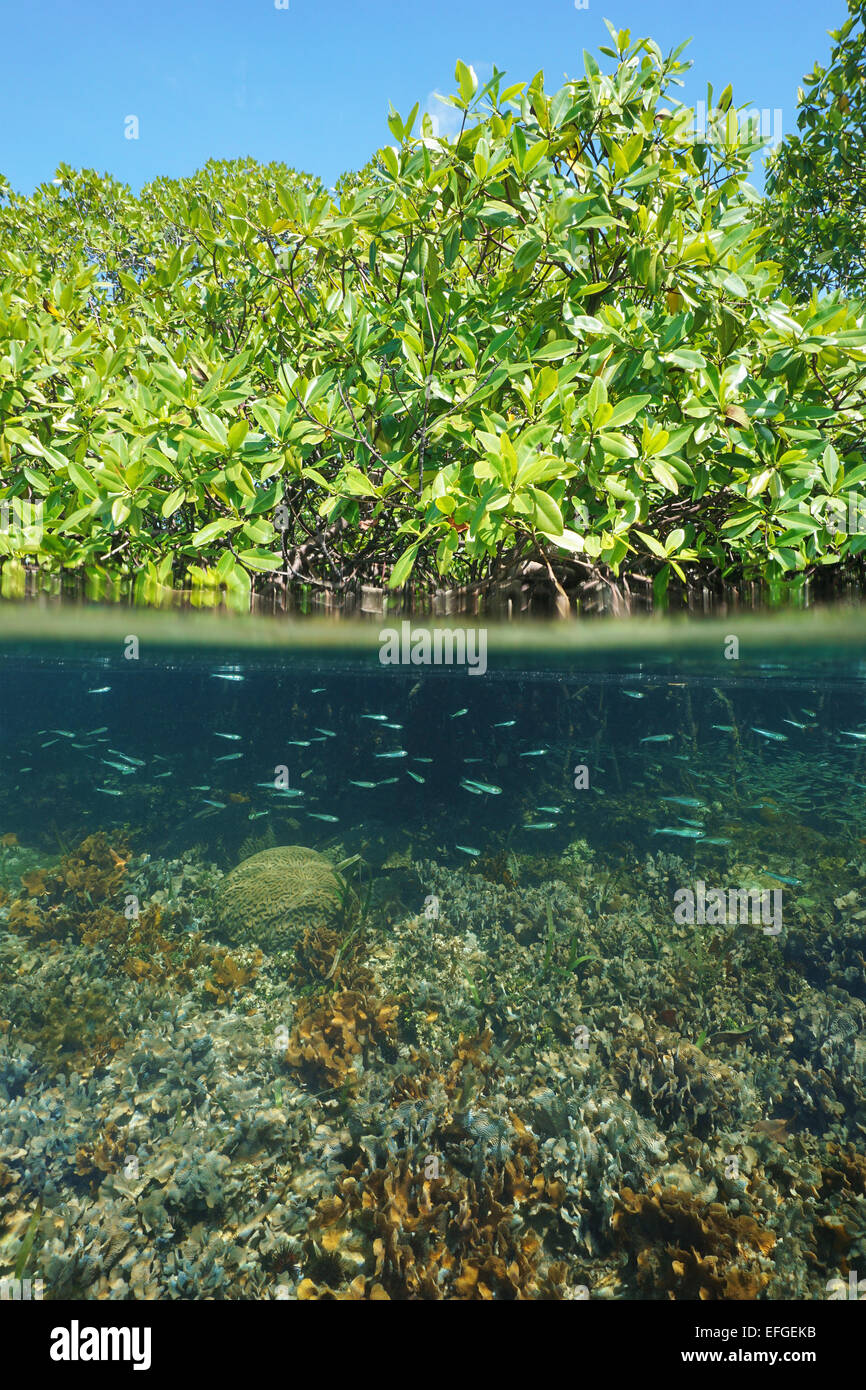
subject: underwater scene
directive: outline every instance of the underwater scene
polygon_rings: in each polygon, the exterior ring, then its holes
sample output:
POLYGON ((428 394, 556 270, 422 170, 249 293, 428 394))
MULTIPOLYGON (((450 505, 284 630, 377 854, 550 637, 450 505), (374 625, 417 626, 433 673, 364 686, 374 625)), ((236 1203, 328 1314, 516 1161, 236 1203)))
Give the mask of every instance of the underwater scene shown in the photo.
POLYGON ((482 667, 385 663, 372 634, 367 650, 194 650, 7 643, 0 658, 0 1279, 30 1281, 44 1300, 409 1300, 760 1300, 844 1298, 866 1261, 866 663, 861 649, 775 650, 752 662, 675 651, 495 654, 482 667))

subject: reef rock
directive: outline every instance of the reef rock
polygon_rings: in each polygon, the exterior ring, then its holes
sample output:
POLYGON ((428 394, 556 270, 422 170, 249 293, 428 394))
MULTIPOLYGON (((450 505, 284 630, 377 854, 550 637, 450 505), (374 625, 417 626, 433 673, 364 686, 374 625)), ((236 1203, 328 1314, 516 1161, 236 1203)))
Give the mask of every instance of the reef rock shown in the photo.
POLYGON ((266 950, 293 948, 307 928, 339 927, 344 922, 346 889, 330 860, 316 851, 300 845, 267 848, 244 860, 223 879, 218 891, 217 914, 221 932, 234 943, 256 946, 266 950))

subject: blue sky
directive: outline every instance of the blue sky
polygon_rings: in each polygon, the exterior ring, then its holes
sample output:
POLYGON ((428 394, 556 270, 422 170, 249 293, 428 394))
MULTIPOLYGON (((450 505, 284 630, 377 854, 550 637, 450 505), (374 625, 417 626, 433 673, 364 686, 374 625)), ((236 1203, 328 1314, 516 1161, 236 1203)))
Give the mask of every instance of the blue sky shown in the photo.
POLYGON ((453 91, 454 62, 460 57, 488 77, 494 63, 514 81, 526 80, 543 67, 549 92, 567 76, 582 76, 582 48, 596 51, 608 38, 602 18, 656 40, 665 51, 692 35, 687 56, 695 63, 682 96, 691 102, 703 98, 708 80, 718 93, 732 81, 735 103, 781 111, 783 130, 795 128, 797 86, 816 58, 826 62, 831 46, 826 30, 839 27, 847 14, 845 0, 733 0, 713 5, 697 0, 590 0, 588 10, 576 10, 574 0, 402 0, 288 0, 288 9, 276 8, 284 0, 148 0, 144 5, 106 4, 104 0, 48 0, 35 4, 6 0, 0 11, 7 60, 0 95, 0 171, 22 193, 52 177, 59 162, 108 172, 137 188, 153 177, 189 175, 209 157, 277 159, 318 174, 330 185, 343 170, 361 166, 375 149, 392 139, 385 123, 389 99, 405 116, 416 99, 433 110, 435 91, 453 91), (124 138, 124 121, 130 114, 139 117, 139 139, 124 138))

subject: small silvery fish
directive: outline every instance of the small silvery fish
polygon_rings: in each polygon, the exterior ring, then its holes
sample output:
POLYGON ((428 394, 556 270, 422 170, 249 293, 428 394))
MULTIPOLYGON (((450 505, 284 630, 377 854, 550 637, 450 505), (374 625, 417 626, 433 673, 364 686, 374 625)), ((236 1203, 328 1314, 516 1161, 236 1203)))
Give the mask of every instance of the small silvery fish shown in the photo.
POLYGON ((404 726, 400 723, 388 722, 383 726, 395 730, 402 730, 404 726))
POLYGON ((465 790, 476 795, 481 795, 481 789, 465 781, 461 781, 460 786, 465 790))
POLYGON ((379 759, 391 759, 400 758, 408 756, 406 750, 395 750, 393 751, 374 754, 375 757, 379 759))
POLYGON ((220 801, 203 798, 203 804, 218 808, 219 809, 225 809, 226 805, 227 804, 220 801))
POLYGON ((517 721, 515 719, 496 722, 491 727, 498 728, 513 727, 517 721))
POLYGON ((527 830, 546 830, 551 828, 555 828, 555 822, 551 821, 546 821, 542 822, 534 822, 526 823, 523 828, 527 830))
POLYGON ((117 756, 123 758, 126 762, 131 763, 137 766, 145 766, 145 762, 142 760, 136 759, 118 750, 109 747, 108 751, 113 753, 117 756))
POLYGON ((324 693, 326 688, 322 687, 317 687, 311 689, 311 693, 324 693))
POLYGON ((236 682, 245 680, 243 674, 229 673, 216 671, 211 673, 213 677, 236 682))
POLYGON ((242 753, 235 753, 233 754, 223 755, 214 759, 217 762, 236 760, 241 758, 245 755, 242 753))
POLYGON ((756 726, 751 726, 752 730, 765 738, 776 741, 787 741, 788 736, 782 733, 772 731, 756 726))
POLYGON ((778 874, 768 870, 762 871, 768 876, 784 884, 791 886, 801 886, 802 881, 795 877, 778 874))
POLYGON ((418 783, 423 784, 425 783, 425 778, 410 769, 407 769, 408 776, 418 783))
POLYGON ((348 779, 351 785, 353 785, 367 789, 372 789, 378 785, 375 781, 365 781, 350 779, 348 779))
POLYGON ((380 722, 386 722, 389 717, 385 714, 362 714, 360 717, 364 719, 380 722))
POLYGON ((783 721, 796 728, 800 730, 805 730, 809 726, 804 723, 785 718, 783 721))
POLYGON ((557 806, 540 805, 536 809, 536 811, 549 813, 557 815, 561 813, 561 808, 557 806))
POLYGON ((109 685, 104 687, 89 689, 87 693, 94 694, 98 694, 107 693, 112 689, 109 685))
POLYGON ((866 733, 851 731, 839 731, 844 736, 848 736, 860 741, 866 740, 866 733))
POLYGON ((522 757, 533 757, 546 755, 549 751, 546 747, 540 749, 530 750, 523 752, 518 756, 522 757))
POLYGON ((731 842, 729 838, 723 837, 703 837, 701 841, 702 844, 717 846, 723 846, 730 845, 731 842))
POLYGON ((337 823, 339 819, 337 816, 325 813, 311 812, 307 812, 308 817, 318 819, 325 822, 337 823))
POLYGON ((240 741, 242 736, 239 734, 214 731, 214 736, 233 741, 240 741))
POLYGON ((690 797, 678 796, 662 796, 661 800, 675 804, 688 807, 706 809, 703 803, 699 799, 690 797))
POLYGON ((120 796, 124 794, 120 790, 107 788, 96 788, 97 791, 103 794, 114 796, 120 796))
POLYGON ((468 712, 468 708, 464 707, 450 715, 450 718, 453 719, 466 715, 468 712))
POLYGON ((646 736, 640 740, 640 744, 647 743, 659 743, 672 741, 674 735, 664 733, 650 736, 646 736))
POLYGON ((655 835, 667 834, 678 837, 696 839, 702 838, 702 831, 693 829, 684 828, 662 827, 651 832, 655 835))
POLYGON ((86 736, 89 737, 107 732, 108 726, 102 726, 87 732, 86 736))
POLYGON ((117 770, 125 775, 133 774, 135 770, 134 767, 128 765, 115 762, 111 760, 102 759, 103 764, 117 770))
POLYGON ((691 826, 703 831, 706 828, 699 822, 685 818, 679 816, 680 823, 684 825, 691 826))
POLYGON ((480 856, 480 850, 459 844, 455 844, 455 848, 460 851, 471 856, 476 857, 480 856))
POLYGON ((326 737, 336 737, 336 732, 316 726, 315 725, 316 731, 326 737))
POLYGON ((395 777, 390 777, 392 778, 380 779, 376 784, 376 786, 391 785, 397 784, 399 782, 399 778, 395 777))
POLYGON ((261 811, 251 811, 248 816, 248 820, 253 821, 264 816, 268 816, 269 812, 265 810, 261 811))
POLYGON ((623 690, 622 693, 627 696, 631 698, 637 699, 641 699, 645 697, 643 692, 639 692, 628 690, 623 690))
POLYGON ((288 740, 288 743, 293 746, 307 747, 311 746, 309 740, 288 740))
POLYGON ((428 757, 412 757, 412 761, 424 764, 432 764, 433 759, 428 757))
POLYGON ((484 793, 496 795, 501 794, 502 788, 494 784, 490 784, 470 779, 464 779, 464 784, 469 783, 480 791, 484 793))
POLYGON ((59 729, 54 729, 50 731, 58 735, 65 737, 74 738, 76 734, 72 731, 68 731, 59 729))
POLYGON ((165 778, 169 777, 173 775, 173 770, 168 770, 166 771, 155 774, 155 778, 165 778))
POLYGON ((734 726, 726 726, 717 724, 713 724, 711 728, 728 733, 734 733, 735 731, 734 726))

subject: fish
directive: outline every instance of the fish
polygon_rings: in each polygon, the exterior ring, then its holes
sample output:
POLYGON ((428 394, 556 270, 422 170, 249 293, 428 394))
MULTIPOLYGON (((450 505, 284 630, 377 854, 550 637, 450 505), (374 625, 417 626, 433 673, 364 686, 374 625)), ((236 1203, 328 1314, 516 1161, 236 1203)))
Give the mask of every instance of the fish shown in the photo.
POLYGON ((324 693, 326 688, 322 687, 311 688, 311 693, 324 693))
POLYGON ((866 733, 851 731, 844 731, 839 731, 843 736, 847 736, 862 741, 866 740, 866 733))
POLYGON ((173 775, 173 770, 168 770, 166 771, 155 774, 155 778, 164 778, 169 777, 173 775))
POLYGON ((387 752, 374 754, 375 757, 381 759, 392 759, 406 757, 408 755, 406 750, 395 750, 387 752))
POLYGON ((490 784, 470 779, 464 779, 463 785, 469 784, 473 787, 484 793, 496 795, 501 794, 502 788, 494 784, 490 784))
POLYGON ((664 796, 660 799, 677 805, 694 808, 707 809, 704 803, 696 798, 680 796, 664 796))
POLYGON ((545 812, 557 815, 561 813, 561 808, 557 806, 552 806, 542 805, 535 808, 538 812, 545 812))
POLYGON ((734 734, 735 730, 734 726, 728 726, 717 724, 713 724, 711 728, 721 731, 734 734))
POLYGON ((97 791, 103 794, 114 796, 122 796, 123 792, 117 789, 105 788, 100 787, 95 789, 97 791))
POLYGON ((681 817, 678 817, 680 823, 689 826, 694 827, 702 831, 706 828, 699 822, 681 817))
POLYGON ((212 760, 218 762, 234 760, 242 758, 244 754, 239 752, 238 753, 223 755, 212 760))
POLYGON ((375 781, 361 781, 352 779, 348 779, 351 785, 353 785, 367 789, 372 789, 378 785, 375 781))
POLYGON ((211 790, 210 785, 194 785, 189 788, 193 790, 203 791, 207 791, 211 790))
POLYGON ((127 775, 133 774, 135 770, 132 766, 112 761, 113 760, 102 759, 103 764, 121 772, 122 774, 127 775))
POLYGON ((100 727, 87 732, 85 736, 90 737, 107 732, 108 726, 100 726, 100 727))
POLYGON ((546 755, 550 750, 546 748, 540 748, 542 749, 529 750, 521 753, 519 756, 523 758, 528 757, 533 757, 546 755))
MULTIPOLYGON (((316 726, 315 725, 316 731, 326 737, 336 737, 336 732, 316 726)), ((395 727, 401 727, 400 725, 395 727)))
POLYGON ((219 678, 225 680, 239 682, 237 681, 242 681, 246 678, 241 674, 231 673, 216 671, 211 673, 212 677, 219 678))
POLYGON ((380 722, 386 722, 389 717, 385 714, 362 714, 360 718, 380 722))
POLYGON ((288 740, 288 743, 293 746, 307 747, 311 746, 309 740, 288 740))
POLYGON ((467 757, 463 759, 464 764, 475 764, 480 763, 484 760, 479 757, 467 757))
POLYGON ((701 841, 702 844, 717 846, 726 846, 731 844, 730 839, 725 837, 703 837, 701 841))
MULTIPOLYGON (((765 738, 776 741, 787 741, 788 736, 782 733, 777 732, 761 728, 757 726, 751 726, 752 730, 765 738)), ((866 735, 861 736, 866 738, 866 735)))
POLYGON ((764 869, 764 873, 775 880, 790 886, 801 886, 803 881, 795 877, 783 875, 764 869))
POLYGON ((107 693, 111 690, 111 686, 106 686, 104 687, 88 689, 87 693, 94 694, 98 694, 107 693))
POLYGON ((385 727, 395 730, 402 730, 404 726, 400 723, 386 722, 384 726, 385 727))
POLYGON ((248 820, 253 821, 269 814, 267 810, 261 811, 251 811, 248 816, 248 820))
POLYGON ((58 742, 56 738, 41 744, 40 747, 44 748, 52 746, 58 742))
POLYGON ((479 795, 482 794, 481 789, 465 781, 461 781, 460 786, 465 790, 473 794, 479 795))
POLYGON ((202 798, 204 804, 221 809, 225 809, 226 803, 219 801, 206 798, 202 798))
POLYGON ((551 828, 555 828, 555 822, 551 821, 546 821, 542 822, 529 822, 524 824, 523 828, 526 830, 546 830, 551 828))
POLYGON ((694 829, 686 828, 663 827, 653 830, 653 835, 660 835, 665 834, 685 838, 698 839, 702 838, 702 831, 694 829))
POLYGON ((626 696, 636 699, 640 699, 645 698, 644 692, 639 692, 628 690, 623 690, 621 693, 626 696))
POLYGON ((412 757, 412 761, 424 764, 433 764, 433 759, 428 757, 412 757))
POLYGON ((307 813, 308 817, 318 819, 325 822, 334 823, 338 823, 339 818, 333 814, 314 812, 311 811, 307 813))
POLYGON ((419 774, 416 773, 410 769, 407 769, 407 775, 418 783, 423 784, 425 783, 425 778, 419 774))
POLYGON ((214 736, 233 741, 240 741, 242 737, 240 734, 222 732, 214 731, 214 736))
POLYGON ((460 851, 471 856, 476 857, 480 855, 481 851, 475 848, 466 846, 459 844, 455 844, 455 848, 460 851))
POLYGON ((658 743, 672 741, 675 735, 668 733, 663 733, 655 735, 647 736, 639 740, 641 744, 646 743, 658 743))
POLYGON ((500 721, 492 725, 492 727, 497 728, 513 727, 518 722, 514 719, 509 720, 500 721))
POLYGON ((804 730, 808 728, 807 724, 786 718, 782 721, 800 730, 804 730))
POLYGON ((117 756, 122 758, 127 762, 142 767, 146 765, 144 761, 137 759, 125 754, 119 750, 109 748, 108 751, 113 753, 117 756))
POLYGON ((399 783, 399 778, 395 777, 390 777, 392 778, 380 779, 376 784, 376 786, 391 785, 399 783))
POLYGON ((450 715, 451 720, 463 716, 468 713, 468 707, 464 707, 450 715))
POLYGON ((816 713, 805 708, 801 706, 801 712, 802 712, 811 718, 816 718, 816 713))
POLYGON ((60 729, 53 729, 49 731, 58 735, 71 738, 75 738, 75 733, 72 731, 68 731, 60 729))

